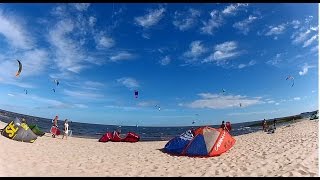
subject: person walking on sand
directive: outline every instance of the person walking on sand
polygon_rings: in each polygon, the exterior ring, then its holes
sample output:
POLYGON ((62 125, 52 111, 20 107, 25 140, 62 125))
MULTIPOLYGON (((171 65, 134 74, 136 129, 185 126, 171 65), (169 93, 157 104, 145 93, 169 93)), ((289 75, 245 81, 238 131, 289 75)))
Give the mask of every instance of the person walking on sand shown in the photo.
POLYGON ((63 140, 64 136, 66 136, 66 140, 67 140, 68 132, 69 132, 69 128, 68 119, 65 119, 64 128, 64 133, 62 137, 63 140))
MULTIPOLYGON (((58 116, 56 115, 54 119, 52 121, 53 125, 51 126, 58 128, 58 116)), ((55 133, 52 133, 52 137, 55 138, 55 133)))

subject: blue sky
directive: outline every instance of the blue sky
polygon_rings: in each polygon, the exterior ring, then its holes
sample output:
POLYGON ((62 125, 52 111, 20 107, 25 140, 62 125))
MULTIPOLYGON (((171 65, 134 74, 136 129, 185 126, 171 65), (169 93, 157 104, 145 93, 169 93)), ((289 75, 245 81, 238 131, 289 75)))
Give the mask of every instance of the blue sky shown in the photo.
POLYGON ((142 4, 102 4, 98 3, 86 4, 12 4, 0 3, 0 108, 6 110, 52 119, 57 113, 61 119, 68 118, 73 121, 101 124, 107 124, 157 126, 190 126, 195 119, 196 125, 218 124, 223 120, 234 123, 279 117, 297 114, 318 109, 318 4, 231 4, 227 3, 179 4, 158 4, 154 3, 142 4), (15 77, 18 67, 17 58, 22 62, 23 68, 19 77, 15 77), (138 99, 134 97, 134 89, 139 91, 138 99), (294 87, 291 79, 285 80, 289 76, 294 77, 294 87), (55 78, 61 83, 57 86, 54 82, 55 78))

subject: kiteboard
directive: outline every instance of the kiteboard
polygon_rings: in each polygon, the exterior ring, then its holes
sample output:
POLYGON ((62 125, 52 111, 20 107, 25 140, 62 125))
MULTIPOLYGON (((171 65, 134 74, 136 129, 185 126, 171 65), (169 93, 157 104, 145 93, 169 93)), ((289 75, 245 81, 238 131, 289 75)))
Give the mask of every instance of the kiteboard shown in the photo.
POLYGON ((68 136, 72 136, 72 130, 68 130, 68 136))
POLYGON ((51 133, 55 135, 60 135, 61 132, 60 131, 58 128, 59 127, 52 126, 50 130, 51 133))

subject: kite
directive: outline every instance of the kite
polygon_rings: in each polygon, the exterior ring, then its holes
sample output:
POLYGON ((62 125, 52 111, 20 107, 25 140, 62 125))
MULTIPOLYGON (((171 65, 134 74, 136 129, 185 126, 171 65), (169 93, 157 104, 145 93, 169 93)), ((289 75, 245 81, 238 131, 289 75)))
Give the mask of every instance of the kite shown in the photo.
POLYGON ((20 74, 22 70, 22 65, 20 61, 18 60, 17 60, 19 64, 19 68, 16 74, 16 76, 17 78, 20 74))
POLYGON ((158 107, 159 112, 161 109, 159 105, 155 105, 155 107, 158 107))
POLYGON ((294 85, 294 77, 293 76, 289 76, 285 79, 288 80, 292 80, 292 84, 291 87, 295 86, 294 85))
POLYGON ((59 81, 56 79, 55 78, 54 83, 58 86, 59 85, 59 81))
POLYGON ((138 91, 136 89, 134 92, 135 98, 138 98, 138 91))
POLYGON ((25 88, 24 90, 25 94, 27 94, 27 90, 25 88))
POLYGON ((52 89, 54 93, 55 91, 54 87, 53 89, 52 89))

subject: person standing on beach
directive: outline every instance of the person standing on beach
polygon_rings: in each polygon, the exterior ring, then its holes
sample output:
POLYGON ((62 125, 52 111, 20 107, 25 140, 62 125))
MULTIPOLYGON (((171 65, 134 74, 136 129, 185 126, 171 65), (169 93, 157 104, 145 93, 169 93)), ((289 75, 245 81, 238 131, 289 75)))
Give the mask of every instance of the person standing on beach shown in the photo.
POLYGON ((65 118, 64 129, 64 133, 62 137, 63 140, 64 136, 66 136, 66 141, 67 139, 69 128, 68 120, 66 119, 65 118))
POLYGON ((220 128, 225 129, 226 127, 225 122, 223 120, 222 123, 220 127, 220 128))
POLYGON ((273 124, 275 130, 276 128, 276 119, 274 119, 273 124))
MULTIPOLYGON (((53 126, 57 128, 58 128, 58 116, 56 115, 54 119, 52 121, 53 125, 51 126, 53 126)), ((52 137, 55 138, 55 134, 52 134, 52 137)))
POLYGON ((263 127, 263 131, 267 131, 267 122, 264 118, 262 125, 263 127))

